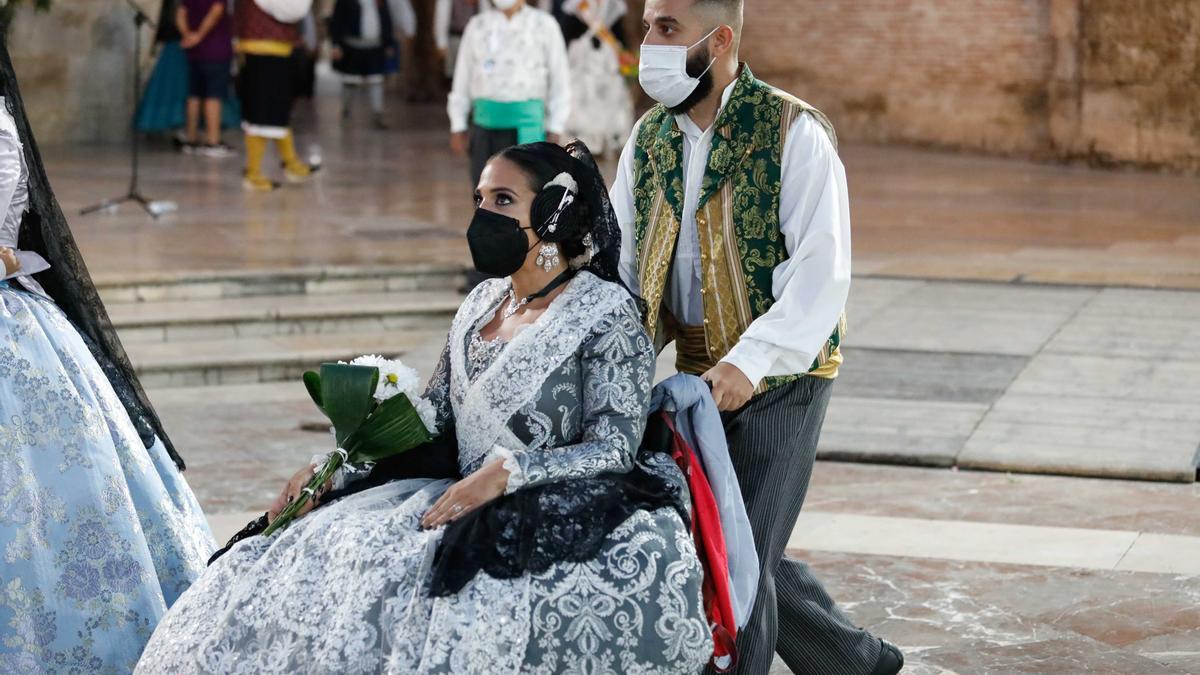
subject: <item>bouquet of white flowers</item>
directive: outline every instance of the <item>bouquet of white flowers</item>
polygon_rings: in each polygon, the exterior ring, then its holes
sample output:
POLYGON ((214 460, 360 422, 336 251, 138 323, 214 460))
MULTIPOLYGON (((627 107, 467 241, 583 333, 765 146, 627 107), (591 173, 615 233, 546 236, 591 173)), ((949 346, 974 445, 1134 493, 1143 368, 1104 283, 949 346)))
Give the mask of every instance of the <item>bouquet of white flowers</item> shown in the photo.
POLYGON ((331 422, 338 447, 315 472, 313 477, 297 498, 289 504, 263 532, 266 537, 287 526, 337 470, 347 463, 375 462, 429 442, 435 433, 434 407, 429 401, 416 393, 419 381, 416 371, 400 362, 376 356, 363 356, 346 363, 323 363, 319 373, 310 371, 304 374, 303 380, 312 399, 331 422))

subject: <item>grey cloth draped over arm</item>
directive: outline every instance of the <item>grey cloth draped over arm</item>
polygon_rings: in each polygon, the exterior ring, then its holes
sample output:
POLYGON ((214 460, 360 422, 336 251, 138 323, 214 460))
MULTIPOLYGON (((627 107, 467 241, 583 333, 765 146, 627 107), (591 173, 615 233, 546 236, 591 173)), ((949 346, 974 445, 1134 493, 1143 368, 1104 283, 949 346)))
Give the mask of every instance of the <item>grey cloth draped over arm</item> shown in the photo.
POLYGON ((694 375, 678 374, 662 382, 653 389, 650 410, 665 410, 673 415, 677 431, 699 456, 718 507, 727 553, 732 601, 736 624, 741 629, 749 618, 754 605, 760 573, 759 562, 744 501, 730 456, 721 417, 706 383, 694 375))

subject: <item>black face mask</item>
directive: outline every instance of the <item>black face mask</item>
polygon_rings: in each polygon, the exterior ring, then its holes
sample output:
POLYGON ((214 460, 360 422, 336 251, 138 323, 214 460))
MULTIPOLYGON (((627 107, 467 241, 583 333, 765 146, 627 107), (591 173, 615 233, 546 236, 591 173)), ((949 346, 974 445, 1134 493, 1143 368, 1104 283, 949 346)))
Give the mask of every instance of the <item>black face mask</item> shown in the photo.
POLYGON ((524 263, 528 254, 532 249, 524 232, 527 228, 520 227, 519 221, 501 214, 478 207, 467 232, 467 238, 475 269, 484 274, 499 277, 506 277, 518 271, 524 263))

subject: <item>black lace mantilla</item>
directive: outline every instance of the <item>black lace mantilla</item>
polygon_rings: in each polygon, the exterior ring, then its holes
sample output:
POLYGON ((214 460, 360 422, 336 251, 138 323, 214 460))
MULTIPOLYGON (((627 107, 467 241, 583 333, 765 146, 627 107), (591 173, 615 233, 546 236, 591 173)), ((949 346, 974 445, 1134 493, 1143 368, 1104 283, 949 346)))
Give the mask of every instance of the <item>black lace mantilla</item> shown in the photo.
POLYGON ((0 91, 14 120, 24 151, 28 174, 29 202, 20 233, 19 247, 42 255, 51 265, 49 269, 34 276, 77 329, 103 369, 147 447, 158 437, 178 467, 183 470, 184 463, 167 436, 157 415, 144 392, 103 305, 64 216, 54 196, 25 111, 4 35, 0 31, 0 91))
POLYGON ((610 533, 638 510, 652 511, 666 507, 674 508, 687 524, 687 494, 683 476, 669 456, 658 452, 641 452, 633 470, 624 474, 606 474, 591 478, 559 482, 521 490, 498 499, 447 526, 434 559, 430 592, 432 596, 447 596, 459 592, 480 570, 499 580, 516 578, 528 573, 541 573, 560 562, 587 562, 598 555, 610 533))

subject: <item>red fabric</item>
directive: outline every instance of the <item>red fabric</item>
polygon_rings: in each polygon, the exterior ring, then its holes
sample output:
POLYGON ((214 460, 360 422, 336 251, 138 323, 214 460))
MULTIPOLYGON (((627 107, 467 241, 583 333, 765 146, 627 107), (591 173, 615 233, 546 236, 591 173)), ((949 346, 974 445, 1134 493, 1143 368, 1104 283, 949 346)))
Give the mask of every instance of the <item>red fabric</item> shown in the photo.
POLYGON ((715 498, 700 461, 693 450, 676 430, 667 412, 661 412, 673 436, 672 456, 687 480, 692 500, 692 533, 699 558, 704 570, 703 596, 706 613, 713 632, 714 646, 712 664, 720 673, 731 669, 738 663, 735 643, 737 628, 732 606, 727 551, 718 509, 715 498), (729 658, 723 667, 717 665, 717 659, 729 658))
POLYGON ((300 39, 299 24, 286 24, 278 21, 258 6, 254 0, 236 0, 233 20, 235 37, 244 40, 271 40, 293 44, 297 43, 300 39))

